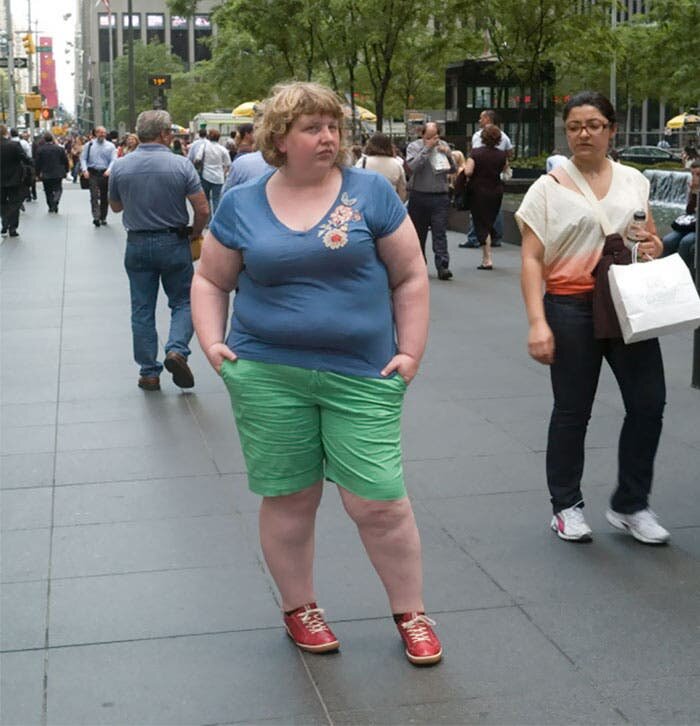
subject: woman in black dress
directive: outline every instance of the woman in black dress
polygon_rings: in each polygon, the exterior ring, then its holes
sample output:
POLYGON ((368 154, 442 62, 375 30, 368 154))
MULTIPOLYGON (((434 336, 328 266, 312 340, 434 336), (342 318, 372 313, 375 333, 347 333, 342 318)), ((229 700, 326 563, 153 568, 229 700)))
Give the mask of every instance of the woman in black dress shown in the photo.
POLYGON ((494 233, 493 227, 501 205, 504 189, 500 174, 507 165, 507 156, 506 152, 496 148, 501 138, 501 131, 496 125, 489 125, 482 130, 481 135, 484 146, 472 150, 464 168, 465 175, 469 178, 471 201, 470 207, 477 238, 482 248, 482 262, 477 269, 484 270, 493 270, 491 243, 494 233))

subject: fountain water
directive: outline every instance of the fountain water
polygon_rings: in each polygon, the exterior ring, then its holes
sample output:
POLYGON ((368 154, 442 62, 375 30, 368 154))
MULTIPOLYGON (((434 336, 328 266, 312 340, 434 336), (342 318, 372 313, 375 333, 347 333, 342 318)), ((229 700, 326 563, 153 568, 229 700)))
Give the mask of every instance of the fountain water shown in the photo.
POLYGON ((647 169, 643 172, 650 182, 650 200, 654 203, 685 206, 687 201, 689 185, 689 173, 684 171, 672 171, 647 169))

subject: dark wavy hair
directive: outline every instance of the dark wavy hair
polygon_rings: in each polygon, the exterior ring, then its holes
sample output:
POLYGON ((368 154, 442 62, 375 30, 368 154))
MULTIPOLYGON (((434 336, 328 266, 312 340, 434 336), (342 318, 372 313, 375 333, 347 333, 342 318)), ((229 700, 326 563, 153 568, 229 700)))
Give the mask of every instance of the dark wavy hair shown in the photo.
POLYGON ((483 128, 481 132, 481 138, 485 146, 490 147, 496 147, 501 140, 502 132, 495 124, 490 124, 483 128))
POLYGON ((580 106, 589 105, 594 107, 607 119, 612 127, 617 123, 615 110, 612 104, 608 98, 599 92, 586 90, 579 92, 570 98, 564 107, 563 114, 563 120, 566 121, 568 116, 572 109, 580 106))
POLYGON ((369 156, 382 156, 393 157, 394 155, 392 142, 388 136, 380 132, 375 132, 369 139, 365 148, 365 154, 369 156))

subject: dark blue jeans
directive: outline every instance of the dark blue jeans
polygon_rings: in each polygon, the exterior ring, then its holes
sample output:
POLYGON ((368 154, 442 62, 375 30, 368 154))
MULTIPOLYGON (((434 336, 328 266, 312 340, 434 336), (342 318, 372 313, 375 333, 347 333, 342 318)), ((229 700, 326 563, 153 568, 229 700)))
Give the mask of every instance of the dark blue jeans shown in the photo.
POLYGON ((449 268, 449 255, 447 245, 447 226, 450 203, 448 194, 411 191, 409 196, 408 213, 416 230, 424 257, 428 230, 431 229, 432 243, 436 269, 449 268))
POLYGON ((170 232, 146 233, 129 231, 125 256, 125 267, 129 278, 131 298, 131 321, 134 357, 142 376, 158 376, 164 366, 157 360, 158 350, 158 338, 155 322, 156 305, 159 286, 161 282, 168 299, 171 315, 169 337, 165 345, 165 352, 175 351, 186 357, 190 354, 189 343, 194 331, 191 317, 190 292, 193 270, 189 240, 170 232))
POLYGON ((607 360, 618 382, 625 409, 625 417, 618 443, 618 472, 617 487, 611 498, 611 507, 616 511, 629 514, 646 508, 652 484, 654 461, 661 432, 666 393, 662 358, 658 340, 654 339, 627 345, 620 339, 598 340, 594 339, 591 302, 571 296, 558 296, 547 294, 545 298, 545 315, 555 339, 555 360, 551 367, 551 379, 554 396, 554 405, 549 427, 547 450, 547 477, 554 513, 582 502, 581 481, 584 465, 584 441, 599 378, 603 357, 607 360))

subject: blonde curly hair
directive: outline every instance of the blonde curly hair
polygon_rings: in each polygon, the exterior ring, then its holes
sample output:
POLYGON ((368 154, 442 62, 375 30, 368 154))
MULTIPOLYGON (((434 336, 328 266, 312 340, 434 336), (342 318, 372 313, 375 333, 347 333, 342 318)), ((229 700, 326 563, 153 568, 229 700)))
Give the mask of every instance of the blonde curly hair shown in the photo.
POLYGON ((312 82, 291 82, 277 85, 272 89, 270 97, 261 104, 255 124, 255 141, 266 162, 275 167, 282 167, 286 161, 286 155, 277 148, 275 141, 287 134, 295 121, 302 115, 320 114, 332 116, 339 122, 340 146, 335 163, 342 166, 346 157, 344 138, 344 123, 345 117, 342 102, 332 90, 320 84, 312 82))

